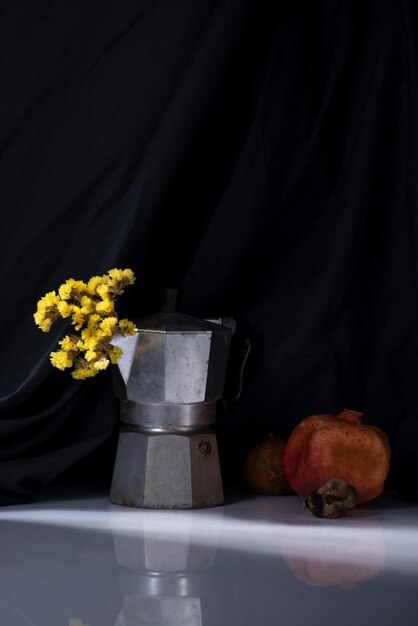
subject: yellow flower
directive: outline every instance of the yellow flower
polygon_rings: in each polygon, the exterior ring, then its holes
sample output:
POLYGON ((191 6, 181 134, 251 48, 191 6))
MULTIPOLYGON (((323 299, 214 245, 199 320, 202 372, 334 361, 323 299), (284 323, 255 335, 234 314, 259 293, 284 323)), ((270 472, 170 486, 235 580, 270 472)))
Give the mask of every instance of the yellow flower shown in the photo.
POLYGON ((87 327, 90 333, 94 333, 102 320, 102 318, 99 314, 95 313, 92 313, 89 317, 87 327))
POLYGON ((64 318, 70 317, 73 311, 73 305, 69 304, 68 302, 64 301, 61 300, 58 304, 57 306, 59 313, 63 319, 64 318))
POLYGON ((95 350, 90 349, 85 352, 85 358, 87 362, 90 362, 94 360, 98 357, 98 354, 96 350, 95 350))
POLYGON ((93 300, 90 296, 86 295, 83 295, 80 300, 81 308, 83 312, 89 315, 95 311, 95 304, 93 300))
POLYGON ((77 280, 70 278, 64 283, 60 286, 58 291, 59 295, 62 300, 69 300, 75 297, 79 296, 86 291, 87 287, 83 281, 77 280))
POLYGON ((106 276, 94 276, 89 279, 89 280, 87 284, 87 294, 95 296, 97 293, 97 287, 108 282, 108 277, 106 276))
POLYGON ((82 379, 94 376, 98 372, 94 368, 92 364, 87 362, 83 356, 80 356, 75 359, 74 364, 74 368, 72 373, 72 377, 76 379, 82 379))
POLYGON ((110 288, 108 284, 100 284, 102 285, 98 285, 96 290, 98 295, 104 300, 109 298, 110 296, 110 288))
POLYGON ((93 362, 93 366, 97 371, 106 369, 109 366, 110 362, 109 358, 105 357, 106 356, 101 356, 101 357, 94 361, 93 362))
POLYGON ((73 352, 71 351, 77 352, 79 348, 79 344, 78 346, 79 341, 78 337, 74 336, 70 336, 68 335, 58 342, 62 349, 66 351, 67 352, 73 352))
POLYGON ((134 273, 129 269, 112 268, 107 274, 91 277, 87 283, 71 278, 59 286, 58 293, 54 291, 49 292, 38 301, 36 311, 33 316, 36 324, 47 333, 58 317, 70 318, 71 323, 79 333, 65 336, 58 342, 61 349, 50 353, 51 364, 59 369, 73 368, 71 375, 76 379, 82 379, 94 376, 100 371, 117 362, 122 353, 121 348, 110 345, 111 338, 118 332, 126 336, 135 333, 135 325, 127 319, 118 321, 118 317, 115 311, 115 298, 123 292, 125 287, 135 281, 134 273))
POLYGON ((36 324, 43 332, 48 332, 50 329, 54 321, 55 320, 51 317, 47 317, 44 312, 41 311, 37 311, 33 316, 36 324))
POLYGON ((111 337, 114 333, 116 329, 118 321, 118 317, 112 316, 110 317, 104 318, 100 323, 100 331, 102 331, 104 337, 105 336, 111 337))
POLYGON ((110 298, 106 298, 101 301, 101 302, 97 303, 96 307, 96 311, 101 313, 104 314, 110 315, 110 314, 114 313, 114 302, 110 298))
POLYGON ((58 296, 55 291, 51 291, 51 292, 46 293, 44 297, 40 301, 47 307, 55 308, 54 307, 58 304, 59 300, 58 296))
POLYGON ((73 324, 76 330, 80 330, 86 323, 88 320, 88 314, 86 313, 79 307, 74 306, 73 311, 71 316, 72 320, 72 324, 73 324))
POLYGON ((117 281, 121 281, 123 277, 123 270, 117 268, 113 268, 108 271, 108 275, 114 280, 117 281))
POLYGON ((37 309, 33 316, 36 324, 43 332, 48 332, 53 324, 59 316, 58 305, 60 301, 55 291, 50 291, 37 302, 37 309))
POLYGON ((116 364, 123 352, 121 348, 117 346, 109 346, 107 350, 107 353, 112 364, 116 364))
POLYGON ((78 380, 84 379, 95 376, 97 372, 93 367, 82 367, 74 369, 71 375, 74 379, 80 379, 78 380))
POLYGON ((133 283, 135 279, 133 271, 129 269, 121 270, 123 269, 113 268, 108 271, 108 275, 114 280, 118 282, 133 283))
MULTIPOLYGON (((86 352, 90 350, 96 350, 97 347, 100 340, 97 336, 93 335, 87 335, 89 336, 84 336, 84 340, 82 342, 81 350, 85 351, 86 352)), ((86 329, 82 331, 82 335, 83 334, 85 333, 87 329, 86 329)))
POLYGON ((73 363, 72 359, 69 357, 68 353, 64 350, 59 350, 50 354, 50 359, 53 366, 61 370, 72 367, 73 363))
POLYGON ((112 280, 111 286, 111 290, 115 295, 119 295, 123 293, 125 287, 134 283, 135 279, 135 275, 131 269, 123 269, 114 268, 108 271, 108 275, 112 280))
POLYGON ((127 319, 121 319, 123 320, 119 320, 118 325, 120 332, 125 336, 129 336, 134 334, 136 329, 135 324, 129 320, 127 319))

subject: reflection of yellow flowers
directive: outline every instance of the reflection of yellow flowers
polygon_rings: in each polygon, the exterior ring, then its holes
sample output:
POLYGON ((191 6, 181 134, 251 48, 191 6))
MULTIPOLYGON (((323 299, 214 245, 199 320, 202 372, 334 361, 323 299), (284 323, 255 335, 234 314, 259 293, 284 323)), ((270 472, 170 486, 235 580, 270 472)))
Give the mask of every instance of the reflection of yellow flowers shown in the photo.
POLYGON ((88 625, 83 623, 81 619, 75 618, 70 618, 68 624, 68 626, 88 626, 88 625))
POLYGON ((48 332, 58 318, 70 318, 71 325, 81 334, 69 334, 59 341, 60 349, 51 353, 50 357, 52 365, 61 370, 73 368, 71 375, 76 379, 83 379, 94 376, 100 371, 117 362, 122 353, 121 349, 110 344, 111 339, 116 333, 126 336, 134 334, 135 330, 134 323, 126 319, 119 320, 115 310, 115 299, 124 292, 126 286, 133 284, 135 276, 132 270, 112 268, 104 276, 94 276, 86 283, 80 280, 68 279, 55 291, 48 292, 37 302, 37 309, 33 316, 36 324, 42 331, 48 332))

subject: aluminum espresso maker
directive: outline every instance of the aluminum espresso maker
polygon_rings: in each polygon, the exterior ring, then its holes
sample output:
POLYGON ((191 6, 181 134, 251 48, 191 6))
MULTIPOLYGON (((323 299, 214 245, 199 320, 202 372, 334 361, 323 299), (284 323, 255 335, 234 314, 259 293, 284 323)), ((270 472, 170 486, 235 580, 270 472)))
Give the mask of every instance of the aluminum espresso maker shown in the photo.
POLYGON ((120 401, 120 415, 121 425, 109 499, 114 504, 143 508, 182 509, 209 507, 224 503, 224 496, 215 429, 217 403, 222 397, 234 320, 203 320, 174 311, 178 290, 163 290, 163 311, 137 320, 135 336, 118 338, 111 342, 121 347, 123 353, 114 369, 114 390, 120 401))

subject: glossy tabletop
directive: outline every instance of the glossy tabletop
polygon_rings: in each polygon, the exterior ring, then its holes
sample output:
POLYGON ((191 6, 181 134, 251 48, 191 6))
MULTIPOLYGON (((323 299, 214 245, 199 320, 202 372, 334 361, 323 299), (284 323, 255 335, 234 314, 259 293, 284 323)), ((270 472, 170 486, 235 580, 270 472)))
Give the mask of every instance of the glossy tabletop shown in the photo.
POLYGON ((0 626, 254 626, 345 625, 414 626, 418 625, 418 505, 402 502, 389 493, 337 520, 320 520, 304 509, 300 496, 261 496, 244 493, 226 494, 225 505, 213 508, 181 511, 136 509, 111 505, 105 492, 96 491, 84 494, 52 492, 34 504, 2 507, 0 511, 0 626))

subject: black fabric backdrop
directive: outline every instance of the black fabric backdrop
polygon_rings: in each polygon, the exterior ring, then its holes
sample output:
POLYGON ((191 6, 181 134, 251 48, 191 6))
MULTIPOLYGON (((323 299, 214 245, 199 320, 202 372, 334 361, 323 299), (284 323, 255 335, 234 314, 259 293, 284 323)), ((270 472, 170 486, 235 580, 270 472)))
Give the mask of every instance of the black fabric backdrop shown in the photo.
POLYGON ((231 316, 237 320, 236 350, 247 336, 253 341, 241 399, 226 410, 220 405, 217 429, 225 484, 239 482, 239 465, 245 450, 270 431, 287 436, 299 420, 314 412, 337 412, 345 407, 365 412, 365 422, 383 427, 391 439, 392 461, 388 487, 409 483, 413 492, 418 480, 417 221, 418 181, 418 15, 416 0, 275 0, 4 0, 0 7, 0 78, 1 334, 0 505, 35 500, 52 481, 100 481, 106 486, 111 476, 117 439, 119 410, 109 370, 80 383, 49 365, 49 355, 63 331, 59 325, 49 334, 41 333, 32 320, 37 300, 69 277, 85 279, 114 267, 132 267, 138 279, 118 301, 118 313, 132 318, 159 310, 159 290, 166 285, 182 289, 181 311, 202 317, 231 316))

